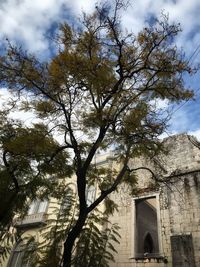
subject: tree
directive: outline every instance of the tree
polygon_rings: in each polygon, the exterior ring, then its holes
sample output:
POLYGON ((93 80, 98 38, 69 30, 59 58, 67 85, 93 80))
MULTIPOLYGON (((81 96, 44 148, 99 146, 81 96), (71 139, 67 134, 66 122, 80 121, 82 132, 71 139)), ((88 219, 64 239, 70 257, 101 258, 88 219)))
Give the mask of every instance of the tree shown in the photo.
POLYGON ((26 215, 30 202, 36 199, 45 199, 50 196, 56 196, 60 191, 57 176, 62 177, 70 174, 70 167, 67 163, 68 157, 66 151, 54 156, 55 152, 59 149, 58 143, 53 138, 44 125, 38 123, 31 126, 32 127, 27 127, 19 121, 10 119, 5 115, 5 110, 1 114, 0 119, 1 123, 0 128, 1 152, 0 171, 0 227, 0 245, 2 257, 7 255, 11 248, 10 244, 20 239, 20 235, 15 231, 9 231, 13 225, 13 219, 16 214, 22 217, 26 215))
MULTIPOLYGON (((96 7, 96 11, 91 15, 84 15, 80 29, 75 29, 65 22, 61 27, 59 34, 54 40, 57 45, 57 52, 55 56, 46 62, 42 62, 33 55, 9 44, 5 53, 0 59, 0 73, 1 84, 8 87, 20 97, 26 95, 26 101, 22 101, 21 108, 33 110, 38 118, 42 120, 42 128, 44 126, 45 138, 53 138, 57 133, 63 137, 61 144, 56 143, 56 150, 49 145, 46 157, 52 160, 57 157, 71 158, 70 167, 76 177, 78 200, 78 213, 69 230, 64 242, 64 249, 62 267, 71 267, 73 246, 80 235, 88 217, 113 191, 117 190, 118 185, 124 182, 129 183, 134 189, 135 180, 128 167, 129 159, 141 155, 152 155, 161 148, 157 138, 166 128, 166 120, 154 105, 155 101, 167 99, 170 103, 192 98, 192 92, 184 87, 183 74, 193 72, 182 54, 174 44, 175 38, 180 31, 180 26, 174 24, 170 25, 166 17, 151 26, 144 28, 137 36, 122 29, 120 23, 119 10, 124 6, 121 1, 117 0, 113 9, 106 6, 96 7), (97 171, 94 159, 96 154, 106 149, 115 149, 115 160, 120 162, 120 169, 105 168, 97 171), (101 193, 87 206, 86 195, 87 187, 96 184, 101 193)), ((64 161, 64 165, 68 167, 68 161, 64 161)), ((29 174, 34 170, 29 169, 29 174)), ((36 155, 40 152, 35 150, 36 155)), ((67 185, 63 190, 67 190, 67 185)))

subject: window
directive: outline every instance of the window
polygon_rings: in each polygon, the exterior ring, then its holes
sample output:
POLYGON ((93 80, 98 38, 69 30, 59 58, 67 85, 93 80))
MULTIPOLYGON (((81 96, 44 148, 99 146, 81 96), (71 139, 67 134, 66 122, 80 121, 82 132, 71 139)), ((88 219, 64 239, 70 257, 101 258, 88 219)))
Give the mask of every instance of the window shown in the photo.
POLYGON ((172 257, 172 266, 177 267, 186 266, 184 267, 191 266, 191 267, 195 266, 195 261, 193 243, 193 239, 191 234, 181 234, 179 235, 175 235, 171 236, 170 241, 171 239, 172 257))
POLYGON ((134 202, 135 206, 135 218, 134 241, 135 257, 144 257, 148 256, 153 257, 159 256, 159 249, 158 226, 158 214, 157 200, 155 196, 154 196, 146 198, 137 199, 136 198, 134 202))
POLYGON ((60 210, 59 214, 63 216, 69 215, 71 209, 75 201, 75 196, 74 192, 72 188, 68 188, 66 194, 62 198, 60 206, 60 210))
POLYGON ((8 266, 11 267, 27 267, 31 266, 31 262, 33 258, 32 256, 34 248, 34 241, 31 242, 27 245, 25 245, 23 241, 20 241, 15 247, 15 248, 12 253, 11 256, 8 266))
POLYGON ((88 187, 86 191, 86 196, 87 206, 90 206, 94 201, 96 197, 96 187, 93 185, 92 185, 88 187))
POLYGON ((35 213, 39 213, 46 212, 47 207, 48 203, 48 201, 46 200, 40 201, 42 200, 34 200, 36 201, 32 202, 30 206, 28 211, 28 215, 35 214, 35 213))

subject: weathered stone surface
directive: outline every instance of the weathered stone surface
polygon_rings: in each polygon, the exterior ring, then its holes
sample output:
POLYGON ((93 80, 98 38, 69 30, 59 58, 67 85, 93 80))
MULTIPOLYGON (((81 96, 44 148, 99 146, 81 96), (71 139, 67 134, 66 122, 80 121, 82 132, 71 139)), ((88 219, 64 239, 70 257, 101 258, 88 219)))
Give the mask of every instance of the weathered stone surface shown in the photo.
POLYGON ((193 144, 189 139, 187 135, 184 134, 170 137, 164 140, 165 147, 168 148, 168 154, 163 154, 157 157, 157 163, 140 158, 141 159, 131 160, 130 164, 131 168, 143 167, 147 167, 159 174, 160 178, 168 175, 172 173, 185 173, 185 175, 175 177, 154 190, 148 190, 149 184, 153 182, 150 173, 145 170, 138 171, 138 183, 141 190, 139 197, 143 197, 156 196, 158 203, 157 213, 158 217, 159 253, 160 257, 154 258, 150 255, 142 258, 136 258, 136 244, 135 235, 136 224, 135 213, 136 215, 134 198, 129 196, 127 192, 124 188, 120 189, 121 197, 114 195, 115 200, 118 200, 119 208, 119 213, 111 217, 112 221, 119 224, 121 228, 120 233, 122 238, 120 244, 115 248, 118 252, 115 258, 116 262, 110 264, 110 267, 177 267, 181 266, 186 267, 196 267, 200 266, 200 170, 200 149, 193 144), (179 242, 176 252, 174 244, 178 242, 179 242), (186 240, 181 244, 180 240, 186 240), (173 265, 172 262, 172 255, 173 257, 173 265), (177 259, 181 257, 180 261, 177 259))

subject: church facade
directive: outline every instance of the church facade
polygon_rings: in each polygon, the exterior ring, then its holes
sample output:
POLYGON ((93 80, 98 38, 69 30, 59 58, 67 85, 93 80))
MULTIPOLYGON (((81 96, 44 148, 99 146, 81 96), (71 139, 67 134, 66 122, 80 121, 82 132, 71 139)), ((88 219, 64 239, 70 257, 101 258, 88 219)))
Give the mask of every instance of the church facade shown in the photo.
POLYGON ((115 263, 111 263, 109 267, 196 267, 200 266, 200 168, 200 149, 196 140, 192 137, 184 134, 170 137, 164 140, 164 146, 168 149, 168 154, 163 154, 157 157, 150 162, 143 159, 138 159, 130 162, 131 168, 138 168, 138 191, 137 196, 133 197, 128 194, 128 188, 121 187, 120 193, 113 195, 114 200, 118 202, 119 206, 119 211, 113 215, 111 219, 113 223, 118 223, 120 227, 120 231, 121 239, 116 248, 118 252, 115 258, 115 263), (156 178, 157 180, 157 186, 152 186, 156 178), (148 170, 153 170, 155 177, 152 177, 152 173, 148 170))

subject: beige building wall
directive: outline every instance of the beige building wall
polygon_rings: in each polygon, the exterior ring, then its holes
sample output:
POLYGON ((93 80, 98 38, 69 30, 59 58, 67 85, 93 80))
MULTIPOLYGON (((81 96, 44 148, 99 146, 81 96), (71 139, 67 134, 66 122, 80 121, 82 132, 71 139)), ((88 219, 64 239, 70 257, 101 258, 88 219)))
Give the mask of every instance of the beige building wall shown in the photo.
MULTIPOLYGON (((54 212, 55 208, 59 208, 59 206, 55 199, 52 198, 50 201, 48 201, 44 208, 45 209, 40 212, 39 210, 27 215, 22 219, 19 219, 16 215, 16 218, 14 218, 14 225, 21 233, 21 240, 22 240, 26 243, 28 239, 34 237, 36 243, 40 243, 44 241, 44 239, 42 234, 44 231, 48 220, 53 220, 57 217, 56 216, 54 212)), ((18 244, 11 244, 12 249, 10 255, 7 256, 3 262, 2 265, 0 264, 1 267, 13 267, 13 262, 11 265, 11 259, 17 245, 18 244)), ((19 241, 18 245, 21 242, 19 241)))
POLYGON ((148 186, 152 183, 150 174, 147 170, 138 171, 138 185, 140 189, 138 193, 137 197, 133 197, 128 194, 128 188, 121 187, 120 194, 113 194, 113 198, 119 203, 119 212, 114 214, 111 219, 113 223, 119 223, 120 228, 121 242, 115 247, 118 252, 115 258, 115 263, 110 263, 110 267, 189 267, 196 267, 200 266, 200 171, 200 149, 193 145, 186 135, 179 135, 165 139, 165 147, 169 147, 169 154, 160 156, 157 160, 157 164, 151 164, 143 159, 138 159, 130 162, 131 168, 144 167, 149 167, 157 173, 163 173, 157 178, 161 178, 163 174, 166 176, 173 172, 180 173, 188 173, 183 176, 178 176, 170 180, 165 184, 161 184, 155 191, 148 186), (137 231, 136 224, 136 215, 135 204, 138 199, 147 198, 155 196, 157 204, 157 227, 159 243, 159 255, 154 256, 150 254, 142 257, 137 257, 136 252, 137 243, 136 238, 137 231), (173 254, 174 263, 172 263, 172 256, 173 254))
MULTIPOLYGON (((110 267, 192 267, 196 267, 200 266, 200 171, 200 149, 193 145, 186 135, 179 135, 165 139, 165 145, 169 150, 168 154, 159 156, 155 162, 150 162, 144 159, 130 160, 130 168, 147 167, 153 170, 157 173, 159 179, 163 175, 167 176, 173 172, 182 172, 188 173, 183 176, 177 177, 170 181, 166 184, 162 184, 158 187, 153 189, 151 187, 153 181, 150 174, 147 170, 141 170, 137 172, 138 176, 138 186, 139 190, 137 196, 130 196, 128 187, 121 186, 119 192, 112 195, 112 198, 119 204, 119 211, 112 216, 111 221, 119 224, 121 237, 120 244, 115 243, 115 247, 118 252, 115 256, 115 263, 110 262, 110 267), (136 204, 138 200, 147 198, 153 197, 156 202, 157 218, 157 226, 159 250, 159 255, 146 255, 138 257, 136 251, 137 242, 136 237, 137 233, 136 218, 136 204), (180 262, 172 266, 172 248, 177 244, 177 251, 173 248, 173 256, 176 260, 180 257, 180 262), (179 250, 181 241, 186 244, 185 251, 183 246, 181 253, 179 250), (188 259, 188 248, 190 251, 188 259), (194 255, 194 261, 191 259, 194 255)), ((40 230, 49 216, 53 216, 53 209, 55 205, 55 201, 51 201, 45 213, 38 215, 30 215, 25 218, 24 223, 28 220, 29 226, 23 236, 31 235, 35 236, 36 240, 41 238, 40 230), (38 220, 34 227, 31 227, 30 220, 38 220)), ((95 159, 97 166, 103 166, 109 164, 116 165, 112 160, 112 154, 108 153, 95 159)), ((7 267, 8 259, 4 262, 3 267, 7 267)), ((101 206, 102 211, 105 207, 101 206)))

